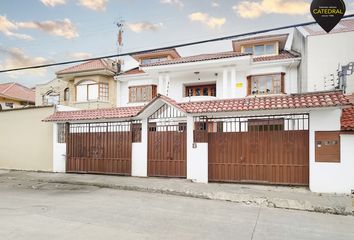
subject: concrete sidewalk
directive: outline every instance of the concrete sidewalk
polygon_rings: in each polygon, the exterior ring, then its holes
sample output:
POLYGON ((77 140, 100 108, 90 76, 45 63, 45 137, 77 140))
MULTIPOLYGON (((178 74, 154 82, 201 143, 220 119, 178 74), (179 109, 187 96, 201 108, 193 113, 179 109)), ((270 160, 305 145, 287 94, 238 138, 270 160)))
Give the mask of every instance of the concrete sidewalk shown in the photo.
POLYGON ((156 178, 143 178, 101 175, 83 174, 72 174, 50 173, 37 172, 15 171, 0 170, 0 183, 6 181, 13 181, 14 185, 18 181, 22 181, 32 185, 32 188, 39 188, 40 184, 50 183, 84 185, 125 190, 159 193, 175 195, 198 198, 227 201, 252 205, 258 205, 277 208, 318 212, 343 215, 354 215, 351 196, 347 195, 323 194, 312 193, 307 188, 299 187, 267 186, 261 185, 239 184, 227 184, 211 183, 207 184, 193 183, 191 181, 180 179, 156 178))

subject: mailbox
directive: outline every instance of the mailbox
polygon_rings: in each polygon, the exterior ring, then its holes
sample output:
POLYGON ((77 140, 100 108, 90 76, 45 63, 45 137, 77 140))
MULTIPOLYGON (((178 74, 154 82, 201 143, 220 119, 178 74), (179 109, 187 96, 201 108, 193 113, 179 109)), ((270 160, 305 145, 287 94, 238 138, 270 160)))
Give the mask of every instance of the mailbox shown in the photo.
POLYGON ((340 162, 340 132, 334 131, 336 132, 315 132, 315 161, 318 162, 340 162))

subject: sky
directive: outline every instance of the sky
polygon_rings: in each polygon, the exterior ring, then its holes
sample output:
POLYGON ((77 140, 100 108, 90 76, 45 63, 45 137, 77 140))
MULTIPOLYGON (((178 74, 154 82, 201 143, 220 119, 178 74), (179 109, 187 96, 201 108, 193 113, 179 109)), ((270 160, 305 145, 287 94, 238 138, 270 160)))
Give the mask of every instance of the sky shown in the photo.
MULTIPOLYGON (((0 0, 0 69, 5 69, 86 58, 115 54, 117 50, 117 30, 116 23, 124 19, 123 52, 136 51, 207 39, 306 22, 313 20, 309 10, 311 0, 25 0, 0 0)), ((69 66, 61 66, 42 69, 21 71, 9 73, 0 73, 0 83, 11 82, 18 82, 30 87, 47 82, 55 78, 55 72, 69 66)), ((223 46, 214 44, 197 46, 181 49, 181 55, 189 55, 203 52, 222 51, 223 46)), ((348 13, 354 13, 354 0, 345 0, 348 13)), ((126 59, 126 68, 132 67, 135 63, 130 59, 126 59)))

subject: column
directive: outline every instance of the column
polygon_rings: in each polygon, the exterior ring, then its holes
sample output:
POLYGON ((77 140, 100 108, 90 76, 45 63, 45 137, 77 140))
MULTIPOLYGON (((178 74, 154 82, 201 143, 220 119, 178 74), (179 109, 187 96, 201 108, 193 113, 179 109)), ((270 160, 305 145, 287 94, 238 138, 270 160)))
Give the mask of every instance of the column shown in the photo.
POLYGON ((193 138, 194 122, 192 116, 187 116, 187 179, 191 180, 195 182, 204 183, 208 183, 208 143, 193 143, 193 138))
POLYGON ((171 88, 170 87, 170 76, 171 75, 167 74, 166 73, 165 78, 164 84, 165 82, 164 91, 164 95, 168 96, 170 93, 171 88))
POLYGON ((223 70, 223 92, 222 97, 224 98, 228 98, 228 86, 227 88, 228 83, 227 85, 228 79, 228 72, 226 68, 224 69, 223 70))
POLYGON ((141 142, 139 143, 132 143, 132 176, 147 177, 147 164, 148 144, 148 124, 147 119, 142 119, 142 123, 141 142))
POLYGON ((231 83, 230 90, 231 92, 230 97, 235 98, 236 96, 236 70, 237 69, 233 68, 231 70, 231 83))
POLYGON ((159 77, 158 88, 158 92, 159 94, 163 94, 164 88, 164 76, 161 74, 159 74, 158 79, 159 77))

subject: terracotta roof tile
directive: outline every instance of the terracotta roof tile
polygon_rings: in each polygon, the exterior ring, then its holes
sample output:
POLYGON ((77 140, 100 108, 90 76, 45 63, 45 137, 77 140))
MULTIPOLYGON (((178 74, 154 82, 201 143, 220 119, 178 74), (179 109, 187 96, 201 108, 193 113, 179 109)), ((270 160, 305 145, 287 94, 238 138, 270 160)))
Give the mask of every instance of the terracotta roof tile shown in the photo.
POLYGON ((225 52, 209 54, 203 54, 185 57, 163 61, 157 62, 157 63, 142 65, 142 67, 159 66, 164 65, 181 64, 185 63, 196 62, 212 60, 216 60, 220 59, 237 57, 249 55, 250 54, 245 54, 233 52, 229 51, 231 52, 225 52))
MULTIPOLYGON (((339 24, 330 32, 330 34, 337 33, 349 32, 354 31, 354 18, 349 18, 351 19, 345 19, 341 20, 339 24)), ((303 26, 303 28, 311 35, 319 35, 328 34, 317 24, 311 24, 313 25, 303 26)))
POLYGON ((63 74, 81 72, 85 71, 104 70, 108 70, 114 72, 116 71, 116 68, 112 66, 113 61, 109 59, 95 59, 97 60, 92 60, 81 64, 75 65, 65 69, 56 72, 56 74, 63 74))
POLYGON ((68 111, 56 112, 52 115, 43 120, 47 122, 56 121, 60 122, 69 121, 92 120, 114 119, 123 118, 128 118, 136 115, 144 106, 138 106, 136 107, 124 107, 112 108, 108 108, 89 110, 68 111))
POLYGON ((209 101, 195 102, 184 103, 178 104, 189 113, 197 113, 220 112, 243 111, 266 110, 292 109, 301 108, 307 108, 328 107, 339 106, 349 104, 348 98, 338 91, 338 92, 309 93, 307 94, 295 94, 283 96, 246 97, 248 98, 230 99, 209 101))
POLYGON ((347 108, 343 109, 341 119, 341 129, 344 131, 354 131, 354 107, 350 107, 352 108, 347 108))
POLYGON ((254 62, 271 61, 278 60, 289 59, 296 58, 300 57, 300 54, 292 51, 292 52, 284 50, 280 52, 279 55, 267 56, 252 57, 254 62))
POLYGON ((346 105, 350 104, 347 97, 339 91, 336 92, 324 92, 318 93, 296 94, 281 96, 248 97, 247 98, 229 99, 182 103, 178 103, 174 100, 162 95, 160 95, 154 99, 146 106, 134 107, 122 107, 106 109, 89 110, 85 110, 65 112, 57 112, 43 121, 74 121, 87 120, 127 118, 136 116, 146 109, 150 105, 159 98, 185 112, 194 114, 199 113, 227 112, 265 110, 295 109, 308 108, 329 107, 346 105))
POLYGON ((5 98, 15 99, 20 101, 24 101, 34 103, 35 101, 35 91, 20 84, 16 83, 3 83, 5 84, 0 84, 0 96, 1 96, 5 98))
MULTIPOLYGON (((204 61, 215 60, 227 58, 239 57, 244 56, 251 55, 249 54, 245 54, 234 52, 221 52, 223 53, 208 54, 204 54, 186 57, 184 57, 177 59, 163 61, 151 64, 142 65, 142 67, 161 66, 166 65, 179 64, 204 61)), ((269 61, 287 59, 296 58, 300 56, 300 54, 284 50, 277 55, 271 56, 267 56, 253 57, 253 61, 256 62, 269 61)))
POLYGON ((119 75, 122 75, 124 76, 127 75, 141 74, 145 73, 144 71, 139 69, 139 67, 135 68, 134 68, 124 72, 119 75))

